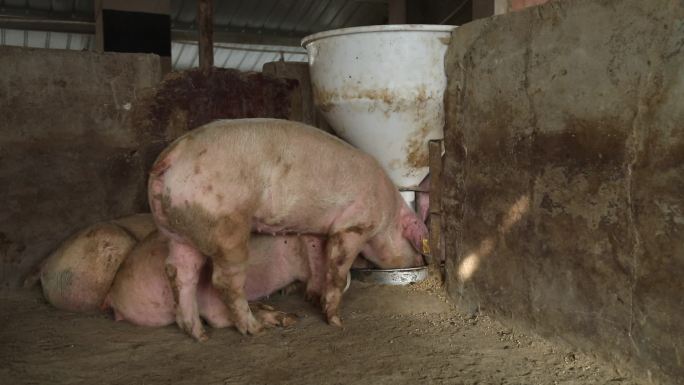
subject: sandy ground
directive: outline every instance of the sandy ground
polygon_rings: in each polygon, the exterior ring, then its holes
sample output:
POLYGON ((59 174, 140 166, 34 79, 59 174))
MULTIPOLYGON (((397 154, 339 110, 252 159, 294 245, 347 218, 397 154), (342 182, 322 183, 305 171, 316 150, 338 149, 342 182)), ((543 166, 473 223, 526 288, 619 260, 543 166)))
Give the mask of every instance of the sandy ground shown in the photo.
POLYGON ((209 329, 210 341, 198 343, 183 334, 174 326, 152 329, 113 321, 102 315, 74 314, 54 309, 44 301, 39 290, 0 292, 0 384, 360 384, 635 384, 633 380, 598 362, 594 358, 553 345, 541 339, 505 327, 486 316, 466 317, 458 314, 438 295, 413 288, 370 286, 355 282, 346 294, 342 312, 345 328, 339 329, 326 325, 317 311, 297 294, 273 297, 267 302, 282 310, 297 313, 301 318, 297 325, 287 329, 273 329, 255 337, 240 336, 234 329, 209 329))

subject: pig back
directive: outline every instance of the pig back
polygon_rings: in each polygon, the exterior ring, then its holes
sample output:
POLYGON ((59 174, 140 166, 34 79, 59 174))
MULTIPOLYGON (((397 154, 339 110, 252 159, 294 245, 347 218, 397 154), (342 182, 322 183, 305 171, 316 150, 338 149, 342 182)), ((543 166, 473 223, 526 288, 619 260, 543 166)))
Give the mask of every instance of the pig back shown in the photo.
POLYGON ((257 222, 263 219, 265 232, 272 232, 304 230, 319 233, 330 226, 331 221, 352 204, 360 205, 358 216, 360 221, 368 221, 367 215, 390 212, 395 209, 396 189, 375 159, 339 139, 318 129, 300 123, 274 119, 241 119, 215 121, 188 134, 177 141, 158 159, 157 164, 171 164, 165 176, 172 195, 171 202, 179 205, 185 201, 198 203, 211 212, 231 212, 249 205, 256 208, 254 215, 257 222), (276 227, 284 222, 286 227, 276 227))

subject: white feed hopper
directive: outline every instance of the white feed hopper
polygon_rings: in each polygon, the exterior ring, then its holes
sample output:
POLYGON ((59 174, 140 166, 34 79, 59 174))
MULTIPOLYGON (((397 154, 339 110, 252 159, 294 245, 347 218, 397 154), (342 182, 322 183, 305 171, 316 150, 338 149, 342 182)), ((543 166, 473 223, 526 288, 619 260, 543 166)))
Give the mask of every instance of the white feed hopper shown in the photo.
POLYGON ((454 26, 432 25, 383 25, 340 29, 318 33, 304 38, 301 44, 307 49, 315 103, 338 135, 350 143, 375 157, 380 162, 396 185, 403 190, 410 190, 416 187, 428 173, 428 140, 443 138, 444 113, 443 100, 446 84, 444 57, 454 26))

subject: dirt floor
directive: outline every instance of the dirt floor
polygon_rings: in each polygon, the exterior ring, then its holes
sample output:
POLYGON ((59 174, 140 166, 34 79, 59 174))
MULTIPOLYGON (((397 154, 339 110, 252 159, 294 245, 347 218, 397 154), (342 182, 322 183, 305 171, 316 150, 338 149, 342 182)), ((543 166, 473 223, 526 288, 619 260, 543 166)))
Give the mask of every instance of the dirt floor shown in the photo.
POLYGON ((181 333, 175 326, 153 329, 112 321, 104 316, 75 314, 54 309, 44 301, 39 290, 16 292, 0 292, 0 384, 380 384, 635 384, 629 377, 597 362, 595 358, 552 345, 541 339, 505 327, 486 316, 465 317, 456 313, 442 297, 416 288, 371 286, 355 282, 345 296, 343 311, 344 329, 338 329, 325 324, 318 312, 298 295, 274 296, 267 302, 282 310, 296 313, 301 317, 299 323, 288 329, 273 329, 255 337, 240 336, 234 329, 209 329, 210 341, 198 343, 181 333))

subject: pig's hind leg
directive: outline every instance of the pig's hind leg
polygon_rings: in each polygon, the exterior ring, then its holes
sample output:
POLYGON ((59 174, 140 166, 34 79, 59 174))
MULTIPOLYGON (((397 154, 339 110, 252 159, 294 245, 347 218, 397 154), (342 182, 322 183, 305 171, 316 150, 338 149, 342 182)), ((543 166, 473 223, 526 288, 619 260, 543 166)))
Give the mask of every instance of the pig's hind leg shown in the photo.
POLYGON ((253 315, 246 299, 245 290, 246 277, 249 254, 249 241, 251 225, 244 217, 236 214, 230 216, 226 216, 217 222, 213 239, 217 247, 212 257, 213 265, 212 282, 226 306, 236 329, 242 334, 257 334, 263 329, 263 325, 253 315))
POLYGON ((197 288, 200 275, 200 270, 205 262, 205 258, 197 249, 190 245, 174 240, 169 240, 169 255, 166 261, 165 269, 171 285, 176 305, 176 321, 179 327, 198 341, 204 341, 208 339, 201 321, 199 314, 197 299, 197 288))
MULTIPOLYGON (((198 294, 199 310, 202 317, 212 328, 224 328, 234 326, 231 316, 228 309, 222 300, 219 291, 211 285, 211 281, 212 269, 208 268, 203 269, 199 285, 198 294)), ((273 327, 278 326, 287 327, 296 323, 298 318, 295 314, 291 314, 275 311, 271 306, 256 302, 249 305, 256 319, 261 322, 264 326, 273 327)))
POLYGON ((268 305, 258 302, 250 303, 250 305, 256 318, 264 325, 270 327, 288 327, 293 325, 297 322, 298 318, 296 314, 281 312, 268 305))

